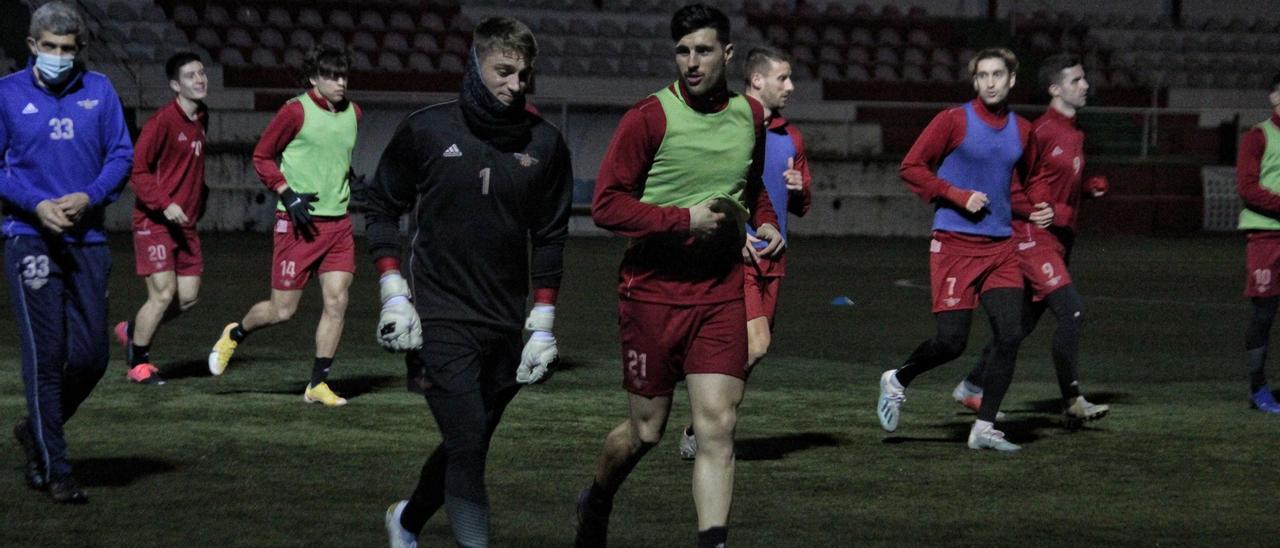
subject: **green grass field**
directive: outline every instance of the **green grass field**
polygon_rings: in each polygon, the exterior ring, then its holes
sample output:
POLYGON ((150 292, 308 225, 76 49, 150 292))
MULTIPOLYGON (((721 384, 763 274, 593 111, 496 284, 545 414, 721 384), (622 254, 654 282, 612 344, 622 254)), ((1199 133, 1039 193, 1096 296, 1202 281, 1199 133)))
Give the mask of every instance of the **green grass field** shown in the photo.
MULTIPOLYGON (((798 240, 794 243, 772 352, 753 377, 740 413, 736 491, 730 539, 735 546, 957 545, 1274 545, 1280 526, 1273 504, 1280 482, 1276 443, 1280 420, 1247 409, 1244 361, 1243 239, 1234 236, 1181 239, 1082 238, 1072 270, 1088 307, 1081 369, 1087 396, 1112 406, 1112 415, 1076 433, 1061 429, 1049 351, 1050 318, 1023 346, 1002 429, 1025 450, 1014 455, 969 451, 963 442, 972 418, 948 396, 985 341, 985 322, 977 322, 966 357, 913 382, 898 433, 883 434, 874 415, 878 374, 896 365, 933 330, 926 290, 926 241, 865 239, 798 240), (828 304, 840 294, 857 301, 851 308, 828 304)), ((58 507, 22 483, 21 454, 8 429, 25 412, 16 339, 5 292, 0 326, 0 546, 376 546, 384 544, 383 509, 412 490, 423 457, 440 440, 423 399, 404 391, 402 359, 380 351, 373 338, 378 296, 368 268, 358 275, 331 384, 352 403, 337 410, 302 404, 301 392, 309 372, 319 295, 312 288, 294 322, 249 337, 224 377, 209 378, 204 360, 221 327, 267 293, 268 238, 265 234, 208 235, 204 293, 196 310, 162 329, 152 353, 171 383, 158 388, 129 385, 118 346, 106 378, 67 428, 73 463, 93 502, 83 507, 58 507)), ((526 389, 509 408, 492 446, 488 473, 495 546, 570 546, 574 495, 587 484, 605 432, 623 418, 613 285, 622 241, 578 238, 570 242, 557 326, 564 367, 546 384, 526 389)), ((672 435, 642 463, 618 497, 612 524, 613 546, 689 546, 696 530, 688 477, 692 466, 675 455, 677 426, 688 418, 682 395, 668 429, 672 435)), ((131 316, 145 295, 123 235, 117 235, 112 318, 131 316)), ((426 526, 423 546, 452 545, 442 512, 426 526)))

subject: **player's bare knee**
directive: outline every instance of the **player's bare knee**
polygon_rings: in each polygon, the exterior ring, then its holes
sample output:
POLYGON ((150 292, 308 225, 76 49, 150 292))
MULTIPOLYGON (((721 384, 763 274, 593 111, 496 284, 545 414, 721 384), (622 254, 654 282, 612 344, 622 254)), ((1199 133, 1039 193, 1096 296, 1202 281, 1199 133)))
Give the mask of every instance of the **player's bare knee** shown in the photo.
POLYGON ((348 296, 345 294, 335 296, 326 296, 324 299, 324 314, 331 316, 340 316, 344 315, 348 305, 348 296))
POLYGON ((179 302, 179 312, 185 312, 189 310, 195 306, 199 302, 198 296, 192 296, 188 297, 180 297, 179 302))
POLYGON ((149 293, 148 298, 153 304, 163 310, 168 308, 174 300, 176 291, 171 287, 162 289, 149 293))
POLYGON ((274 323, 281 323, 290 320, 295 313, 297 308, 296 305, 292 306, 285 305, 281 306, 271 306, 271 318, 274 323))

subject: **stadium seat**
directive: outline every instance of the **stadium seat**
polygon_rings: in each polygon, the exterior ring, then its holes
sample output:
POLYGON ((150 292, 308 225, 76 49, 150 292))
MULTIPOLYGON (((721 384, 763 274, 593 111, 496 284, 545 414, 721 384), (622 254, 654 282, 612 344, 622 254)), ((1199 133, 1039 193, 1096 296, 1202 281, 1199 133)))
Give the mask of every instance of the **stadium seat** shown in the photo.
POLYGON ((825 81, 840 81, 845 78, 838 65, 823 62, 820 66, 818 74, 819 78, 825 81))
POLYGON ((556 16, 547 16, 538 21, 538 32, 550 35, 563 35, 570 34, 568 26, 564 18, 556 16))
POLYGON ((394 11, 391 15, 388 21, 388 26, 390 30, 410 33, 415 30, 413 19, 409 14, 403 11, 394 11))
POLYGON ((397 32, 389 32, 383 35, 382 45, 383 49, 399 54, 407 53, 411 49, 404 35, 397 32))
POLYGON ((228 26, 232 23, 231 19, 226 10, 222 7, 215 4, 211 4, 205 9, 205 13, 203 19, 204 24, 213 26, 219 28, 224 28, 228 26))
POLYGON ((626 35, 633 38, 645 39, 650 38, 649 29, 648 25, 639 21, 629 21, 626 26, 626 35))
POLYGON ((364 30, 376 32, 381 32, 386 29, 386 25, 380 13, 372 10, 363 10, 359 16, 359 27, 364 30))
POLYGON ((465 65, 461 57, 456 54, 447 52, 440 55, 438 66, 440 72, 456 74, 463 74, 465 71, 465 65))
POLYGON ((808 46, 813 46, 819 44, 819 37, 817 32, 813 27, 806 25, 802 25, 795 27, 791 38, 795 43, 808 46))
POLYGON ((441 50, 435 37, 426 33, 419 33, 414 36, 413 43, 413 48, 414 50, 429 54, 436 54, 441 50))
POLYGON ((223 48, 220 52, 218 58, 219 63, 226 66, 237 67, 241 67, 247 65, 242 53, 237 48, 223 48))
POLYGON ((615 57, 621 57, 623 54, 623 43, 621 39, 615 38, 610 38, 602 36, 595 39, 592 43, 591 53, 596 56, 615 57))
MULTIPOLYGON (((420 52, 414 52, 409 54, 408 61, 408 67, 411 71, 423 73, 436 73, 436 67, 429 56, 420 52)), ((542 63, 541 57, 537 62, 542 63)))
POLYGON ((896 50, 889 47, 881 47, 876 50, 874 58, 874 63, 896 66, 901 62, 896 50))
POLYGON ((128 22, 137 21, 141 19, 140 15, 128 2, 120 1, 116 1, 108 4, 106 11, 108 17, 115 22, 128 22))
POLYGON ((836 21, 842 21, 850 17, 850 13, 840 2, 831 2, 826 5, 825 11, 823 13, 823 18, 829 22, 836 21))
POLYGON ((269 49, 260 47, 254 49, 251 55, 250 60, 253 65, 264 68, 275 68, 279 67, 279 62, 274 53, 269 49))
POLYGON ((846 66, 845 73, 845 78, 848 80, 858 82, 866 82, 871 80, 871 76, 866 67, 860 64, 851 64, 846 66))
MULTIPOLYGON (((623 41, 622 46, 623 51, 626 57, 631 57, 649 59, 651 52, 649 42, 641 40, 628 39, 623 41)), ((658 52, 659 56, 662 53, 658 52)))
POLYGON ((955 64, 955 60, 950 50, 943 48, 936 48, 931 52, 930 59, 930 64, 941 65, 948 68, 953 66, 955 64))
POLYGON ((153 3, 149 3, 140 13, 140 20, 143 21, 154 24, 162 24, 167 23, 169 19, 163 8, 153 3))
POLYGON ((247 30, 242 27, 233 27, 227 29, 227 41, 224 42, 225 45, 237 47, 253 47, 253 38, 247 30))
POLYGON ((810 67, 810 65, 797 63, 792 65, 792 79, 803 81, 816 79, 814 77, 814 72, 810 67))
POLYGON ((799 64, 811 64, 815 62, 816 58, 811 48, 804 45, 796 45, 791 48, 791 54, 795 62, 799 64))
POLYGON ((223 42, 216 31, 212 27, 204 26, 196 29, 193 41, 198 45, 211 52, 220 50, 223 46, 223 42))
POLYGON ((344 31, 348 31, 355 28, 355 23, 350 13, 342 9, 335 9, 329 12, 328 19, 328 25, 332 28, 344 31))
POLYGON ((615 57, 609 57, 595 56, 590 58, 587 75, 595 77, 615 77, 619 75, 618 62, 615 57))
POLYGON ((298 48, 305 51, 311 49, 315 44, 314 38, 310 32, 299 27, 291 32, 289 40, 289 46, 298 48))
POLYGON ((833 25, 828 25, 823 29, 821 41, 822 44, 841 48, 848 46, 848 38, 845 32, 839 26, 833 25))
POLYGON ((823 45, 818 54, 818 58, 820 62, 841 65, 844 63, 845 59, 841 50, 831 45, 823 45))
POLYGON ((200 24, 200 16, 192 6, 185 4, 180 4, 175 6, 173 14, 174 22, 178 25, 184 27, 193 27, 200 24))
POLYGON ((450 34, 445 39, 442 45, 442 49, 446 52, 451 52, 461 56, 467 55, 470 49, 466 39, 464 39, 460 34, 450 34))
POLYGON ((475 23, 466 14, 459 12, 450 19, 449 30, 470 35, 474 28, 475 23))
POLYGON ((301 10, 298 15, 296 22, 297 26, 313 30, 319 30, 324 28, 325 24, 320 14, 317 10, 308 7, 301 10))
POLYGON ((922 67, 918 65, 908 64, 903 67, 902 72, 902 80, 906 82, 921 83, 929 80, 922 67))
POLYGON ((863 65, 870 65, 872 61, 872 56, 870 52, 867 48, 859 46, 854 46, 847 50, 847 60, 852 63, 863 65))
POLYGON ((285 46, 284 38, 279 31, 273 28, 264 28, 259 34, 258 41, 261 46, 275 50, 282 50, 285 46))
POLYGON ((765 32, 765 37, 767 41, 773 44, 787 44, 791 42, 790 34, 788 32, 783 26, 774 24, 768 27, 765 32))
POLYGON ((563 48, 564 55, 569 57, 580 56, 586 56, 592 54, 592 45, 588 39, 575 36, 571 36, 564 39, 563 48))
POLYGON ((335 30, 326 30, 321 36, 319 41, 321 45, 337 48, 345 48, 347 45, 341 33, 335 30))
POLYGON ((366 53, 359 51, 351 51, 351 66, 352 70, 369 72, 374 70, 374 66, 369 57, 366 53))
POLYGON ((858 46, 871 47, 877 45, 871 33, 871 31, 863 27, 854 27, 849 33, 849 44, 858 46))
POLYGON ((378 69, 391 72, 401 72, 404 68, 403 63, 398 55, 389 51, 379 52, 377 65, 378 69))
POLYGON ((253 28, 258 27, 262 25, 262 20, 258 10, 250 6, 242 6, 235 9, 236 19, 236 23, 242 26, 253 28))
POLYGON ((933 44, 927 32, 919 28, 911 30, 908 35, 908 43, 912 45, 927 49, 933 44))
POLYGON ((432 12, 422 14, 418 25, 421 29, 433 34, 438 35, 443 34, 446 29, 444 21, 440 15, 432 12))
POLYGON ((611 18, 609 19, 603 19, 598 22, 596 26, 596 34, 600 37, 618 40, 625 36, 624 25, 619 21, 611 18))
POLYGON ((299 68, 303 65, 305 58, 305 54, 302 49, 290 48, 285 51, 283 57, 283 65, 293 68, 299 68))
POLYGON ((935 82, 955 82, 955 75, 951 68, 947 65, 935 64, 931 66, 929 74, 929 80, 935 82))
POLYGON ((293 21, 288 11, 279 7, 273 7, 268 10, 266 21, 267 25, 282 31, 290 30, 293 26, 293 21))
POLYGON ((352 36, 350 45, 353 49, 368 52, 375 52, 379 50, 377 40, 369 32, 361 31, 357 31, 352 36))
POLYGON ((648 75, 650 62, 647 58, 634 56, 624 56, 619 58, 619 68, 618 66, 619 75, 626 78, 636 78, 648 75))
POLYGON ((914 47, 909 47, 903 50, 902 61, 904 64, 911 65, 918 65, 922 66, 928 63, 924 53, 921 49, 914 47))
MULTIPOLYGON (((902 42, 901 36, 899 34, 896 30, 890 27, 881 28, 877 35, 877 42, 880 47, 889 46, 896 47, 901 46, 902 42)), ((887 8, 891 6, 886 6, 887 8)))

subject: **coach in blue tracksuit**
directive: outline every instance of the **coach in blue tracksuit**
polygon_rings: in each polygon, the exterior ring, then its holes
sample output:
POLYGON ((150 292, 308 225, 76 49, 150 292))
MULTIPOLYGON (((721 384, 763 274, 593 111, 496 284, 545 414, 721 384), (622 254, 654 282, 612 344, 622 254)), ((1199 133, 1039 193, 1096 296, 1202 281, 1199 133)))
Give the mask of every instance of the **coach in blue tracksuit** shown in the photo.
POLYGON ((75 61, 87 29, 77 10, 57 0, 39 7, 32 15, 28 44, 34 57, 26 68, 0 80, 0 197, 3 201, 4 266, 20 338, 23 378, 29 416, 14 426, 14 434, 27 454, 26 479, 31 488, 46 489, 56 502, 82 503, 88 501, 71 474, 63 426, 97 384, 108 364, 107 289, 111 261, 103 226, 104 208, 117 197, 131 167, 132 149, 119 98, 105 75, 86 71, 75 61))

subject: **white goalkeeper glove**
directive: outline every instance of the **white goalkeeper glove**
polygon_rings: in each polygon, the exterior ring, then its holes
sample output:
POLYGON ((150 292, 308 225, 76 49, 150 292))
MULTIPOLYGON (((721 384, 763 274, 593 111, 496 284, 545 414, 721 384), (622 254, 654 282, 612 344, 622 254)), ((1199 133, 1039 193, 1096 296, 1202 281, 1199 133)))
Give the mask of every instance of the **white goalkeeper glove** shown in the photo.
POLYGON ((536 304, 531 311, 526 321, 525 328, 533 332, 523 349, 521 356, 521 361, 517 369, 516 379, 519 383, 528 384, 539 382, 547 375, 549 365, 557 359, 558 353, 555 337, 552 333, 552 329, 554 321, 554 305, 536 304))
POLYGON ((422 330, 419 317, 411 301, 408 285, 404 278, 398 273, 391 273, 381 277, 379 281, 382 306, 377 331, 377 337, 381 346, 388 351, 406 351, 419 349, 422 345, 422 330))

